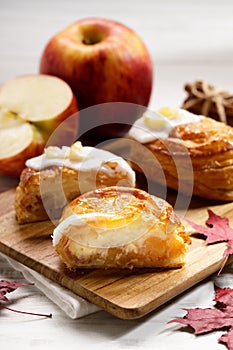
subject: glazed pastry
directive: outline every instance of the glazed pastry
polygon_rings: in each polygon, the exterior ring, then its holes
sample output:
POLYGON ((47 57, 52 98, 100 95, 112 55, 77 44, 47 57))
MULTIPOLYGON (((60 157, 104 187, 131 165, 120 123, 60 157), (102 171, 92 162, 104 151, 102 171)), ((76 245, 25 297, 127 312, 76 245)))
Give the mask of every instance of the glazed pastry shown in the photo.
POLYGON ((70 203, 64 210, 59 224, 53 232, 53 246, 61 259, 69 269, 84 268, 120 268, 165 267, 174 268, 184 266, 186 253, 191 241, 180 220, 174 212, 172 206, 165 201, 137 188, 115 187, 106 187, 80 196, 70 203))
POLYGON ((202 197, 225 201, 233 201, 233 128, 225 124, 203 116, 193 114, 185 110, 181 109, 172 110, 168 108, 163 108, 158 112, 153 114, 152 112, 146 112, 142 118, 138 119, 129 132, 130 137, 137 141, 133 143, 131 150, 131 155, 132 165, 137 171, 145 173, 148 178, 156 182, 186 194, 190 193, 202 197))
POLYGON ((23 171, 20 178, 20 182, 16 189, 15 206, 16 216, 19 224, 44 220, 49 218, 53 220, 60 218, 64 206, 79 195, 88 191, 105 186, 111 186, 115 185, 124 186, 135 186, 135 173, 124 159, 110 152, 92 147, 82 147, 81 142, 77 142, 70 147, 48 147, 41 156, 30 159, 26 162, 26 167, 23 171))

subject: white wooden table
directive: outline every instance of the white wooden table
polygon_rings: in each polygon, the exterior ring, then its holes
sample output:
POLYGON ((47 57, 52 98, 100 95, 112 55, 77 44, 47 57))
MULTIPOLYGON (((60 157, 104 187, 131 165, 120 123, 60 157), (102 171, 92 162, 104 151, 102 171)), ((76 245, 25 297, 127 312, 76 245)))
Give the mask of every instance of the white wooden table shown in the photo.
MULTIPOLYGON (((21 0, 0 0, 0 35, 1 39, 0 58, 0 83, 21 74, 37 72, 41 53, 49 38, 67 25, 80 18, 94 16, 113 18, 126 24, 139 33, 147 45, 154 63, 154 87, 150 104, 151 109, 156 109, 162 106, 180 106, 185 96, 183 88, 184 84, 202 78, 214 84, 233 91, 233 2, 229 0, 197 0, 193 1, 181 0, 119 0, 113 3, 106 0, 95 1, 91 0, 43 0, 39 1, 21 0)), ((43 319, 25 315, 15 314, 0 308, 0 340, 1 348, 48 349, 76 348, 85 349, 135 349, 139 350, 156 349, 163 350, 186 349, 190 350, 208 348, 212 350, 224 349, 224 345, 218 344, 217 340, 222 332, 214 332, 197 338, 191 332, 180 332, 178 324, 166 324, 170 319, 184 315, 182 308, 212 305, 213 291, 212 275, 211 277, 144 318, 133 321, 122 321, 102 311, 77 320, 72 320, 33 286, 23 288, 9 295, 13 303, 12 307, 23 310, 53 314, 53 319, 43 319)), ((0 258, 0 279, 22 279, 21 275, 10 267, 6 261, 0 258)), ((1 189, 5 187, 6 178, 0 177, 1 189)))

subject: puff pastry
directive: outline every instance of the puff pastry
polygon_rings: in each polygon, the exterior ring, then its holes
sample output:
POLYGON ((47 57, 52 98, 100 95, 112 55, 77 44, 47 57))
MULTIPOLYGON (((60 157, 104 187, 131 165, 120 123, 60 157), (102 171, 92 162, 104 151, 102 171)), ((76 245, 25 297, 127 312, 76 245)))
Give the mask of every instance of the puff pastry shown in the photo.
POLYGON ((137 188, 115 187, 105 187, 80 196, 70 203, 64 210, 59 224, 53 232, 53 245, 61 259, 69 269, 84 268, 118 268, 165 267, 174 268, 184 266, 186 253, 191 241, 180 220, 176 215, 171 205, 165 201, 137 188))
POLYGON ((53 220, 59 219, 65 205, 81 194, 100 187, 117 185, 122 186, 135 186, 135 173, 127 162, 122 158, 110 152, 92 147, 82 147, 81 143, 79 141, 70 147, 48 147, 43 155, 31 159, 26 162, 27 167, 22 171, 19 184, 16 189, 15 206, 16 216, 19 224, 45 220, 49 218, 53 220))
POLYGON ((131 148, 131 155, 132 165, 134 169, 140 172, 144 172, 148 178, 153 180, 158 183, 187 194, 192 188, 192 194, 206 198, 224 201, 233 201, 233 128, 225 124, 200 115, 195 115, 187 111, 180 109, 172 110, 168 108, 164 108, 151 117, 146 114, 136 122, 130 131, 129 135, 136 141, 131 148), (161 168, 164 176, 161 176, 161 168))

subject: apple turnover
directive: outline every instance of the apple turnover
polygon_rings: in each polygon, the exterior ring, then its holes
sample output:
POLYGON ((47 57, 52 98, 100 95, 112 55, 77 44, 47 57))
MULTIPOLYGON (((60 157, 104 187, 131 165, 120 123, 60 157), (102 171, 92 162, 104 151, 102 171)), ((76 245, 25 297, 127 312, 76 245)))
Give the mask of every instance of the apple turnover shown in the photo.
POLYGON ((58 226, 53 231, 53 246, 61 259, 69 269, 86 268, 140 268, 145 267, 152 268, 163 267, 176 268, 184 265, 187 250, 191 240, 179 218, 175 213, 171 205, 164 200, 149 194, 141 189, 114 186, 103 188, 81 195, 70 203, 64 210, 58 226))
POLYGON ((15 208, 17 220, 20 224, 50 219, 55 220, 60 218, 63 209, 65 205, 81 194, 98 188, 117 185, 122 186, 135 186, 135 174, 131 167, 123 158, 105 150, 84 146, 78 141, 70 147, 63 146, 62 148, 51 146, 45 149, 45 152, 40 156, 27 160, 26 164, 26 168, 22 171, 19 184, 16 189, 15 208))
POLYGON ((224 201, 233 201, 233 128, 225 124, 203 116, 194 114, 182 109, 177 109, 163 108, 156 113, 147 112, 133 125, 129 133, 130 138, 134 140, 131 150, 132 167, 137 171, 146 173, 147 177, 156 182, 186 194, 192 190, 192 194, 206 198, 224 201), (163 173, 161 177, 161 168, 163 173))

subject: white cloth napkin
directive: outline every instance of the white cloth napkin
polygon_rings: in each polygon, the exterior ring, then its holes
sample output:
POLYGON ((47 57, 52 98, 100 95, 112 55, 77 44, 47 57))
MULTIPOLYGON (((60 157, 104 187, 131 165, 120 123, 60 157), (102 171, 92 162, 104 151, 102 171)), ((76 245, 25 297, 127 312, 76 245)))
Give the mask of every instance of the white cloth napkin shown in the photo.
POLYGON ((6 257, 7 260, 12 267, 16 270, 21 272, 26 280, 32 283, 40 290, 50 299, 62 309, 69 317, 73 319, 80 318, 87 315, 102 310, 97 306, 93 304, 78 296, 67 289, 62 287, 43 276, 37 272, 8 257, 6 257))
MULTIPOLYGON (((93 304, 78 296, 67 289, 62 287, 43 276, 37 272, 6 256, 4 256, 11 266, 16 270, 22 273, 25 279, 30 282, 35 284, 36 287, 40 290, 51 300, 61 308, 70 318, 75 319, 80 318, 87 315, 102 310, 97 306, 93 304)), ((233 263, 226 266, 218 277, 216 272, 211 279, 217 287, 223 288, 228 287, 233 288, 233 263)))

